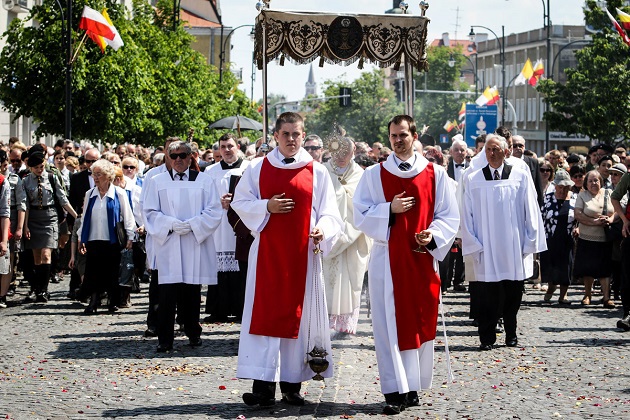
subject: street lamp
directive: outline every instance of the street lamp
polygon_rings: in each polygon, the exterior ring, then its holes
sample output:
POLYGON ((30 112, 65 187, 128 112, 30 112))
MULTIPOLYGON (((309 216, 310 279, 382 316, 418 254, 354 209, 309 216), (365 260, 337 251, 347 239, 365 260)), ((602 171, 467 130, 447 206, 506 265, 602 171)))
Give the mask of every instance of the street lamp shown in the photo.
MULTIPOLYGON (((544 26, 546 29, 546 40, 547 58, 546 75, 547 79, 553 79, 553 70, 550 66, 551 59, 552 55, 551 50, 551 30, 550 7, 550 0, 548 0, 545 4, 545 0, 542 0, 543 8, 543 12, 544 26)), ((545 121, 545 151, 549 150, 549 126, 548 121, 545 121)), ((549 111, 549 105, 545 100, 545 111, 549 111)))
POLYGON ((226 45, 234 31, 243 27, 248 27, 252 28, 250 35, 252 39, 255 35, 255 25, 249 24, 244 24, 234 28, 230 31, 221 45, 220 56, 220 66, 219 70, 220 74, 220 82, 222 82, 223 76, 223 68, 225 61, 225 57, 226 45))
MULTIPOLYGON (((466 58, 470 64, 472 69, 467 69, 461 70, 461 73, 465 73, 468 72, 472 74, 473 74, 473 78, 475 85, 475 95, 478 96, 478 83, 477 68, 470 58, 467 55, 463 54, 459 54, 466 58)), ((454 67, 456 63, 455 57, 453 53, 451 53, 449 57, 448 64, 450 67, 454 67)))
POLYGON ((505 108, 506 104, 505 91, 506 87, 505 78, 505 45, 504 26, 502 26, 502 36, 500 39, 498 36, 493 30, 487 27, 479 25, 472 25, 469 35, 471 42, 475 42, 475 37, 476 35, 473 28, 482 28, 492 33, 496 38, 499 45, 500 61, 501 65, 502 81, 502 97, 501 106, 502 114, 501 125, 505 125, 505 108))

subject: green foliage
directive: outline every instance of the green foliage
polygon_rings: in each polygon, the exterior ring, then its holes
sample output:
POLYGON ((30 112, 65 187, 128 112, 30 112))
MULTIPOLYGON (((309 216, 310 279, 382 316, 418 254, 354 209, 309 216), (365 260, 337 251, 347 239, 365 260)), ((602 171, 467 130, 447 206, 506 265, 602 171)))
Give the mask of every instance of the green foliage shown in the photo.
MULTIPOLYGON (((623 43, 620 36, 612 26, 608 17, 602 9, 598 8, 595 1, 589 0, 585 9, 585 19, 588 24, 603 32, 593 35, 593 42, 576 52, 577 68, 566 69, 567 81, 565 86, 551 80, 546 80, 539 83, 537 90, 545 95, 545 100, 551 105, 551 111, 545 113, 544 117, 551 129, 565 131, 569 134, 581 133, 603 142, 611 144, 630 136, 630 92, 627 88, 630 84, 630 62, 629 47, 623 43)), ((607 1, 607 6, 612 15, 616 16, 615 7, 628 12, 621 7, 623 2, 619 0, 607 1)))
POLYGON ((324 96, 339 96, 339 87, 350 87, 352 91, 352 107, 340 107, 338 99, 310 103, 314 109, 306 116, 306 125, 307 133, 314 133, 325 139, 332 132, 335 123, 343 127, 349 136, 353 137, 356 141, 364 141, 370 144, 376 141, 388 144, 387 122, 394 116, 403 112, 403 106, 397 103, 394 97, 394 92, 383 87, 384 72, 380 69, 365 73, 351 84, 340 80, 324 82, 324 96))
MULTIPOLYGON (((115 143, 127 141, 145 145, 160 144, 166 136, 176 135, 185 138, 190 127, 195 129, 195 140, 202 146, 211 144, 220 133, 206 128, 209 124, 223 117, 238 114, 261 119, 244 93, 238 89, 238 81, 231 72, 225 72, 221 84, 216 69, 206 64, 205 58, 190 47, 193 38, 183 28, 181 24, 173 28, 173 1, 161 1, 156 11, 146 2, 135 0, 132 19, 125 19, 126 10, 118 4, 108 1, 96 5, 91 2, 89 6, 98 10, 105 6, 126 45, 116 51, 108 47, 104 53, 87 37, 73 65, 72 92, 72 137, 115 143)), ((0 99, 9 111, 19 116, 32 117, 38 124, 36 135, 52 134, 61 136, 64 132, 65 52, 62 42, 62 27, 59 8, 54 0, 44 0, 43 5, 33 7, 31 13, 24 21, 14 20, 5 34, 6 46, 0 55, 0 99), (23 26, 30 18, 39 21, 38 27, 23 26)), ((85 0, 78 0, 73 3, 73 50, 80 44, 84 33, 78 26, 85 0)))
MULTIPOLYGON (((448 91, 452 90, 467 91, 469 86, 459 81, 461 69, 467 59, 462 55, 461 48, 450 48, 439 46, 437 47, 429 47, 427 51, 427 60, 429 64, 429 71, 423 74, 419 74, 415 76, 417 90, 437 90, 448 91), (455 60, 455 64, 452 68, 448 62, 451 57, 455 60)), ((471 96, 465 97, 448 94, 426 93, 416 93, 416 101, 414 105, 414 116, 418 127, 425 125, 429 126, 427 133, 437 139, 446 132, 443 128, 446 121, 452 121, 457 118, 462 102, 476 100, 471 96)), ((454 135, 456 131, 452 131, 448 134, 454 135)))

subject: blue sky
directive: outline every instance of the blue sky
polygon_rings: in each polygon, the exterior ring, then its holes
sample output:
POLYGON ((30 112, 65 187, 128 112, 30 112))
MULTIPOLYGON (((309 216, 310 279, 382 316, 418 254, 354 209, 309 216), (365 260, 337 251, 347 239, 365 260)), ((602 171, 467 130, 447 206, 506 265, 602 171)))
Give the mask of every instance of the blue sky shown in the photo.
MULTIPOLYGON (((505 25, 506 35, 543 27, 543 2, 551 1, 551 20, 554 25, 583 25, 582 0, 431 0, 427 15, 431 20, 429 27, 429 42, 436 38, 440 38, 444 32, 449 32, 451 39, 455 39, 455 31, 458 39, 466 39, 472 25, 482 25, 490 28, 500 35, 501 26, 505 25)), ((319 0, 308 2, 289 0, 271 0, 271 8, 284 10, 381 14, 392 7, 392 0, 319 0)), ((289 101, 303 98, 309 69, 309 65, 295 66, 287 61, 284 68, 270 63, 268 82, 269 93, 284 94, 289 101)), ((235 31, 232 38, 233 46, 231 59, 235 68, 243 68, 243 83, 241 87, 249 97, 251 93, 251 61, 253 44, 249 37, 250 28, 242 28, 235 31)), ((253 24, 258 13, 255 7, 257 0, 222 0, 221 5, 224 24, 233 27, 245 24, 253 24)), ((325 65, 323 69, 314 64, 315 77, 320 89, 324 80, 331 79, 353 80, 361 75, 355 64, 346 67, 329 65, 325 65)), ((254 99, 260 99, 262 95, 262 76, 260 71, 256 71, 256 79, 254 83, 254 99)), ((418 6, 419 0, 408 1, 412 14, 421 14, 418 6)), ((364 71, 371 68, 366 65, 364 71)))

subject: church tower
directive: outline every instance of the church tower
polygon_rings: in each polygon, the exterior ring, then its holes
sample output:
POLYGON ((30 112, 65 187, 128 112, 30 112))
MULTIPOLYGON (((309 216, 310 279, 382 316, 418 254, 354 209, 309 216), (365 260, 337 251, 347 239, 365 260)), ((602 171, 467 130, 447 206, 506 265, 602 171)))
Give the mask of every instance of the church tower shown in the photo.
POLYGON ((310 95, 317 95, 317 84, 314 77, 314 75, 313 66, 311 62, 309 73, 309 76, 307 81, 305 85, 305 97, 308 97, 310 95))

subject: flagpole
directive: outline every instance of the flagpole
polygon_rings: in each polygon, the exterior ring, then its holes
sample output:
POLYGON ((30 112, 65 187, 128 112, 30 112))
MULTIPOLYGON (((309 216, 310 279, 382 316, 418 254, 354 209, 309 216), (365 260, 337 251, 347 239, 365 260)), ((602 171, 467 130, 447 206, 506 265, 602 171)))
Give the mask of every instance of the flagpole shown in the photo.
POLYGON ((86 31, 83 36, 78 46, 77 47, 73 56, 70 63, 73 64, 75 61, 80 51, 80 50, 84 44, 84 42, 87 36, 87 31, 86 31))
POLYGON ((71 96, 72 88, 72 16, 72 0, 67 0, 67 7, 66 22, 67 26, 66 33, 66 69, 65 92, 65 140, 72 140, 72 100, 71 96))

